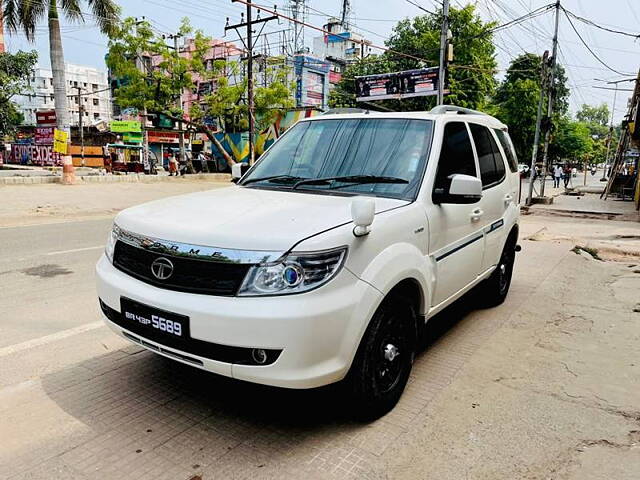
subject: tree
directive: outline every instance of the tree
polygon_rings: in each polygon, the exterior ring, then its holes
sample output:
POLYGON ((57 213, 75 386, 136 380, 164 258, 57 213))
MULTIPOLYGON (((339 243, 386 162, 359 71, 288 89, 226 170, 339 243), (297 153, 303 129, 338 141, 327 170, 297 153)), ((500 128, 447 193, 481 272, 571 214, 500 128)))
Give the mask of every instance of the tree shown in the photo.
POLYGON ((580 110, 576 114, 576 119, 581 122, 606 127, 609 122, 609 118, 610 114, 608 106, 605 102, 598 106, 592 106, 585 104, 582 105, 580 110))
POLYGON ((20 51, 15 54, 5 53, 0 53, 0 139, 5 135, 12 133, 15 129, 23 120, 23 116, 11 100, 15 95, 27 92, 30 88, 28 83, 37 60, 37 51, 26 52, 20 51))
MULTIPOLYGON (((532 53, 525 53, 515 58, 508 68, 504 79, 497 88, 490 111, 508 126, 518 157, 524 162, 530 162, 534 138, 538 103, 540 98, 540 89, 542 62, 542 57, 532 53)), ((568 108, 568 100, 570 92, 567 86, 567 79, 565 71, 562 65, 556 64, 555 93, 553 107, 554 116, 553 124, 557 123, 562 116, 566 115, 568 108)), ((547 96, 543 100, 543 113, 546 112, 547 96)))
MULTIPOLYGON (((192 126, 195 130, 206 134, 216 148, 229 164, 235 163, 216 138, 213 131, 204 122, 204 117, 215 117, 219 123, 230 131, 245 131, 248 124, 248 111, 246 99, 247 82, 245 77, 237 82, 231 82, 229 78, 237 78, 242 65, 224 60, 215 61, 207 67, 204 59, 211 46, 211 39, 199 30, 193 31, 187 19, 183 19, 179 33, 184 36, 193 35, 194 50, 188 55, 182 55, 166 44, 164 38, 154 32, 149 22, 127 18, 110 35, 107 64, 113 76, 117 78, 120 85, 115 91, 115 101, 122 107, 134 107, 141 111, 145 109, 152 114, 162 114, 192 126), (184 112, 179 100, 184 91, 193 88, 196 76, 201 82, 211 81, 215 86, 210 93, 200 98, 200 105, 193 105, 189 112, 184 112), (155 63, 141 69, 141 55, 155 59, 155 63)), ((293 85, 287 81, 287 67, 271 69, 266 86, 259 86, 254 89, 256 115, 259 127, 272 121, 277 114, 293 106, 293 85)))
POLYGON ((552 141, 550 144, 549 156, 552 162, 567 160, 574 163, 581 163, 588 157, 592 150, 593 146, 593 141, 590 135, 588 127, 585 123, 573 121, 567 116, 559 117, 552 141))
MULTIPOLYGON (((492 94, 496 84, 494 77, 496 68, 495 51, 492 39, 491 29, 496 25, 492 22, 486 23, 476 14, 475 6, 468 5, 462 8, 451 8, 449 16, 452 39, 455 49, 454 62, 450 64, 447 82, 450 92, 445 98, 445 103, 477 109, 486 108, 488 97, 492 94)), ((404 19, 397 23, 386 45, 392 50, 409 56, 404 56, 391 52, 387 52, 379 56, 366 58, 355 63, 347 68, 340 83, 330 97, 330 106, 356 106, 354 80, 355 76, 437 66, 439 61, 439 49, 442 12, 418 16, 411 19, 404 19)), ((435 105, 435 97, 418 97, 400 100, 387 100, 380 102, 381 106, 398 110, 428 110, 435 105)))
MULTIPOLYGON (((58 128, 69 131, 70 125, 70 114, 68 109, 64 58, 59 19, 61 13, 69 20, 75 22, 84 22, 84 15, 81 9, 82 2, 78 0, 4 0, 4 19, 10 33, 14 33, 21 30, 30 41, 34 41, 37 24, 47 18, 49 34, 50 56, 53 80, 55 108, 58 128)), ((118 21, 119 7, 111 0, 87 0, 87 5, 95 21, 103 33, 110 33, 118 21)))

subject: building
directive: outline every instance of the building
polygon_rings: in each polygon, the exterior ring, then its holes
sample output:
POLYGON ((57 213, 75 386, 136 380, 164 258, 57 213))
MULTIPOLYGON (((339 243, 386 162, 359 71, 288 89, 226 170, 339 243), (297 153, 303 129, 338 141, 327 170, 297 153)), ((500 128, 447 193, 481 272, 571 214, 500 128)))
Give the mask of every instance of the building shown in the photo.
MULTIPOLYGON (((212 39, 209 48, 204 57, 205 67, 209 72, 214 70, 216 61, 223 61, 227 62, 226 69, 222 73, 228 77, 230 86, 240 82, 242 73, 240 63, 241 58, 243 51, 232 43, 223 41, 218 39, 212 39), (233 65, 238 67, 235 71, 233 65)), ((184 92, 182 96, 182 109, 188 113, 193 104, 200 104, 205 96, 216 90, 216 83, 215 79, 204 79, 195 72, 192 76, 194 84, 193 88, 184 92)), ((196 49, 194 39, 186 39, 180 49, 181 55, 189 59, 196 49)))
MULTIPOLYGON (((71 114, 71 126, 78 126, 80 109, 83 113, 83 126, 89 126, 100 121, 110 122, 112 117, 111 94, 106 72, 92 67, 69 64, 65 64, 67 88, 68 107, 71 114), (78 100, 78 87, 81 95, 80 104, 78 100)), ((15 97, 15 102, 23 113, 25 125, 36 125, 36 111, 50 110, 54 109, 54 94, 52 73, 51 69, 36 67, 30 80, 32 93, 15 97)))
POLYGON ((371 42, 361 35, 346 28, 344 23, 340 20, 336 18, 330 18, 322 28, 329 33, 313 38, 313 55, 326 60, 332 63, 332 71, 338 74, 342 73, 346 65, 359 59, 366 57, 372 53, 371 42))

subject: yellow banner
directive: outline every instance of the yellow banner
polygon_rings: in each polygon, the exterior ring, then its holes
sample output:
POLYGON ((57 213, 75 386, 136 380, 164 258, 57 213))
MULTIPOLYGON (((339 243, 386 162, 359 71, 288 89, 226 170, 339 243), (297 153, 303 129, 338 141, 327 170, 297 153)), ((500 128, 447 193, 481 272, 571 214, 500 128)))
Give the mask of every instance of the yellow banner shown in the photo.
POLYGON ((54 129, 54 140, 53 151, 59 153, 64 154, 68 154, 68 140, 69 136, 67 132, 56 129, 54 129))

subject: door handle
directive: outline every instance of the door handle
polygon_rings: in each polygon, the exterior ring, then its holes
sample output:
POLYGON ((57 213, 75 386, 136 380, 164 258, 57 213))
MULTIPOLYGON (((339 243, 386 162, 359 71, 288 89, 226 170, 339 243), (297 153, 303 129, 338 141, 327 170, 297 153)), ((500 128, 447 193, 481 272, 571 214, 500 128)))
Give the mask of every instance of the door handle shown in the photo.
POLYGON ((482 209, 478 208, 476 208, 469 214, 471 221, 475 222, 479 220, 483 215, 484 213, 482 209))
POLYGON ((506 194, 504 197, 504 201, 505 205, 507 205, 512 202, 514 197, 510 194, 506 194))

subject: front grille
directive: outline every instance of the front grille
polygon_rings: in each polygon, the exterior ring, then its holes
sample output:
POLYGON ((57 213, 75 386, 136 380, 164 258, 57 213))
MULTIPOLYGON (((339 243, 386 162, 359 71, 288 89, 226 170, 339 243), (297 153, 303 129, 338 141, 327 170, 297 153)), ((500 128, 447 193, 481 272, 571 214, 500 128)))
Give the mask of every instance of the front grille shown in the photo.
POLYGON ((143 282, 165 289, 183 292, 225 296, 235 296, 250 266, 245 264, 212 261, 167 254, 166 252, 158 253, 131 245, 119 239, 115 246, 113 258, 114 267, 143 282), (156 278, 152 272, 152 262, 162 257, 169 259, 173 265, 173 270, 169 278, 163 280, 156 278))

